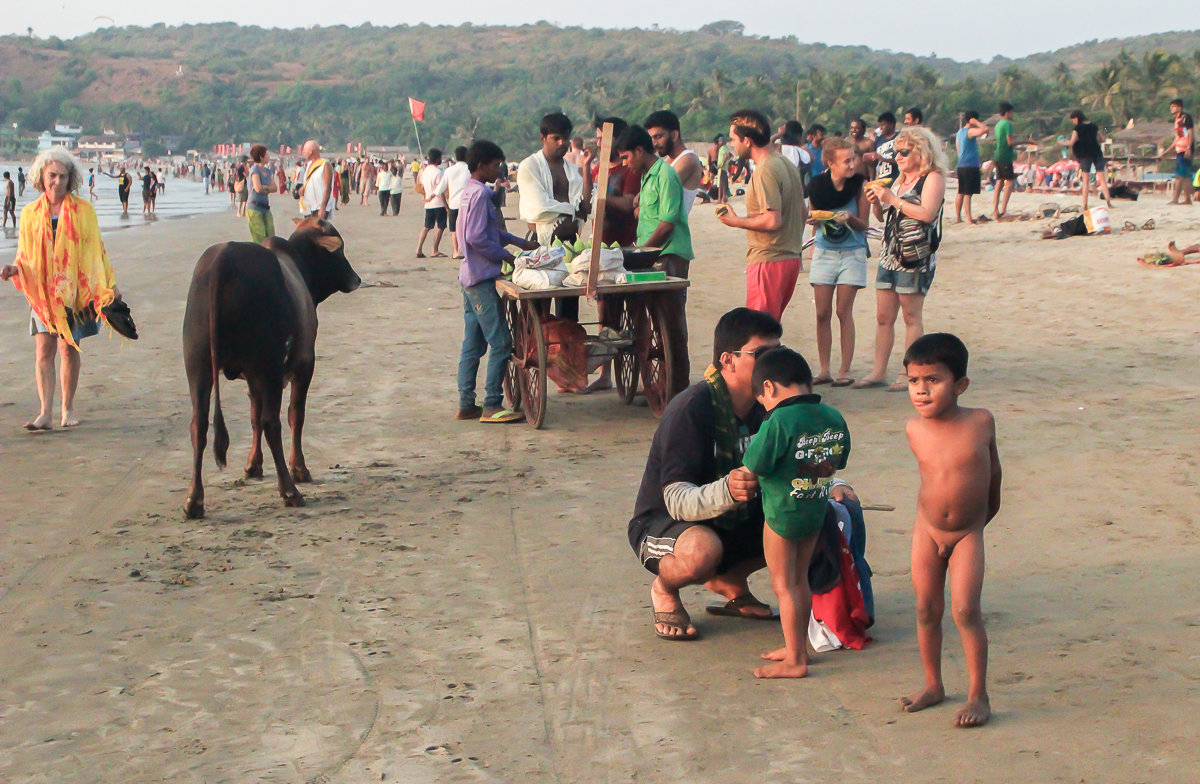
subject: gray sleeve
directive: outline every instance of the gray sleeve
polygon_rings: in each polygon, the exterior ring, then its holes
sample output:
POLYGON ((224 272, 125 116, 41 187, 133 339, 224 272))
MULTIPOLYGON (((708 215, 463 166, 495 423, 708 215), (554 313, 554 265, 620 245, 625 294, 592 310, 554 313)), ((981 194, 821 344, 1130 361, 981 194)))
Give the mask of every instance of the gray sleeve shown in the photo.
POLYGON ((722 477, 714 482, 700 486, 685 482, 677 482, 667 485, 663 490, 664 501, 668 512, 672 519, 679 521, 698 521, 712 519, 737 507, 739 502, 734 501, 729 491, 726 477, 722 477))

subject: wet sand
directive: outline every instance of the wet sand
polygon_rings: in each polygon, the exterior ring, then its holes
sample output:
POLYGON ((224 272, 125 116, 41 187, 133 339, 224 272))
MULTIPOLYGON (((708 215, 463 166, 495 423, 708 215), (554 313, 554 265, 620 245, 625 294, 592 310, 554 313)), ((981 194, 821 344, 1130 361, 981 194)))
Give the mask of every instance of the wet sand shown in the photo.
MULTIPOLYGON (((1043 222, 963 227, 949 225, 926 315, 926 329, 956 331, 973 351, 967 403, 995 412, 1005 473, 1004 508, 989 530, 984 604, 991 642, 992 725, 968 732, 950 728, 967 686, 957 633, 946 619, 947 704, 910 716, 896 702, 920 684, 907 551, 918 477, 902 433, 911 409, 905 394, 821 388, 851 425, 855 447, 846 476, 868 503, 894 504, 897 511, 868 513, 868 557, 876 572, 876 642, 865 651, 821 654, 803 683, 760 682, 750 676, 759 652, 778 645, 779 626, 705 617, 703 590, 684 592, 704 639, 670 644, 652 636, 647 577, 627 545, 625 530, 655 421, 645 407, 623 407, 614 394, 550 399, 546 430, 455 422, 455 372, 462 325, 455 261, 412 258, 419 217, 411 190, 397 219, 352 204, 337 217, 353 264, 368 286, 324 302, 305 444, 314 479, 305 509, 283 509, 273 479, 242 481, 240 467, 250 443, 244 384, 222 381, 232 442, 230 468, 219 473, 206 453, 207 519, 187 522, 181 513, 190 469, 189 410, 178 337, 192 264, 209 243, 249 236, 233 215, 211 215, 105 236, 112 260, 144 338, 134 344, 103 334, 86 342, 76 429, 29 435, 20 426, 36 409, 27 307, 9 284, 0 294, 0 679, 0 778, 7 782, 368 782, 891 781, 1184 782, 1200 764, 1194 713, 1200 626, 1193 579, 1200 466, 1195 456, 1200 268, 1145 269, 1133 259, 1169 240, 1197 241, 1200 207, 1167 207, 1161 195, 1115 206, 1113 221, 1157 219, 1157 231, 1050 242, 1036 239, 1043 222)), ((691 215, 696 248, 688 310, 696 375, 706 362, 716 317, 743 301, 743 239, 699 204, 691 215)), ((814 355, 811 292, 804 277, 785 318, 786 342, 814 355)), ((873 341, 874 293, 863 291, 856 308, 860 342, 854 375, 866 373, 873 341)), ((1029 209, 1053 197, 1017 195, 1013 207, 1029 209)), ((752 582, 759 595, 772 600, 764 572, 752 582)), ((277 226, 293 202, 276 198, 277 226)))

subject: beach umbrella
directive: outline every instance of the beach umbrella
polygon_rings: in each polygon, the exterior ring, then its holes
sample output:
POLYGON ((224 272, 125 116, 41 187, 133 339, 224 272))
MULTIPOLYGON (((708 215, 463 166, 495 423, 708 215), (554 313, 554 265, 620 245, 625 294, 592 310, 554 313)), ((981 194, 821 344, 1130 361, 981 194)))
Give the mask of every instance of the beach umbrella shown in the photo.
POLYGON ((1053 174, 1071 170, 1079 169, 1079 164, 1073 160, 1067 159, 1057 161, 1046 168, 1046 172, 1053 174))

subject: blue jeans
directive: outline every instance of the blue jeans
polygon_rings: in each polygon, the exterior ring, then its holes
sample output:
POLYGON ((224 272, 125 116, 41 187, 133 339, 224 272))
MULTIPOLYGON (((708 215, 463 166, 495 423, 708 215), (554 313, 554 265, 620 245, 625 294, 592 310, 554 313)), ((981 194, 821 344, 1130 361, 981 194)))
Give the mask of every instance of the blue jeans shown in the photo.
POLYGON ((511 335, 503 313, 503 303, 493 281, 489 280, 471 287, 463 287, 464 315, 464 336, 458 369, 459 406, 464 409, 475 405, 476 378, 481 357, 490 351, 485 382, 484 408, 499 408, 503 400, 503 383, 512 349, 511 335))

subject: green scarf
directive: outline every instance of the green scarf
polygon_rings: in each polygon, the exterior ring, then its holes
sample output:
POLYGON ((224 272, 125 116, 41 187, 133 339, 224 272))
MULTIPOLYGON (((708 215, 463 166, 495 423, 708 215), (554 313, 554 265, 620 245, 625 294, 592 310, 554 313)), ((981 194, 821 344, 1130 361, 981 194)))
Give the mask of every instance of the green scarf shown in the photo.
MULTIPOLYGON (((714 411, 716 468, 719 476, 724 476, 743 465, 743 453, 739 434, 740 426, 728 388, 718 367, 710 365, 704 375, 709 388, 714 411)), ((749 518, 747 504, 741 504, 733 510, 717 518, 727 524, 720 527, 735 528, 749 518)))

